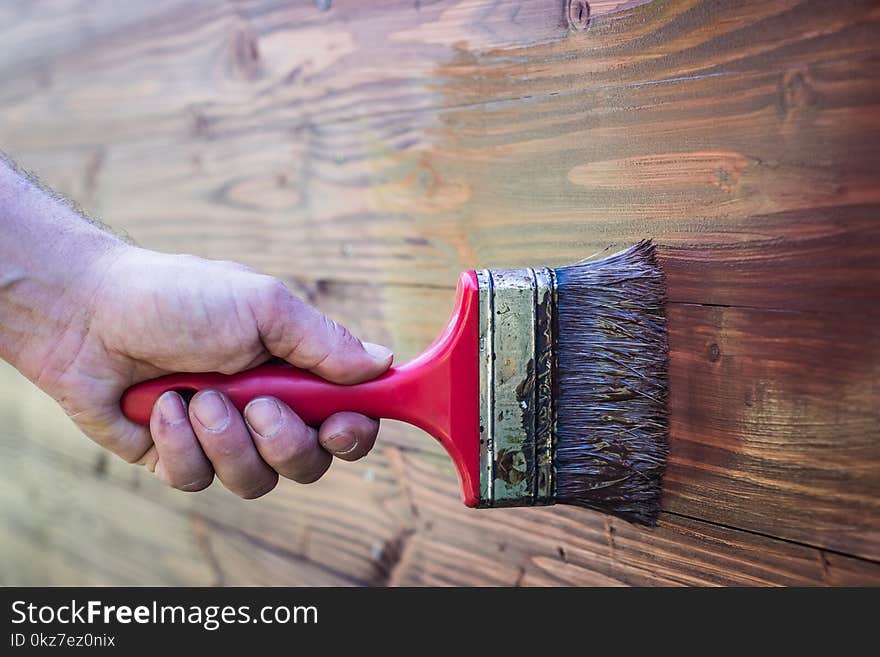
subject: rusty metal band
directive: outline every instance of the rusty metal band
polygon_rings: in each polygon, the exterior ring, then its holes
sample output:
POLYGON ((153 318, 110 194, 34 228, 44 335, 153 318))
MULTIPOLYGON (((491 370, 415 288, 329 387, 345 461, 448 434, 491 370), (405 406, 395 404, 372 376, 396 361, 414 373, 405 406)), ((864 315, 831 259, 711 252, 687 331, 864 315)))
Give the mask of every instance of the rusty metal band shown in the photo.
POLYGON ((554 378, 556 370, 555 333, 556 283, 553 269, 537 269, 477 271, 480 294, 479 310, 480 314, 480 506, 532 505, 554 503, 556 490, 554 459, 556 432, 556 410, 554 400, 554 378))

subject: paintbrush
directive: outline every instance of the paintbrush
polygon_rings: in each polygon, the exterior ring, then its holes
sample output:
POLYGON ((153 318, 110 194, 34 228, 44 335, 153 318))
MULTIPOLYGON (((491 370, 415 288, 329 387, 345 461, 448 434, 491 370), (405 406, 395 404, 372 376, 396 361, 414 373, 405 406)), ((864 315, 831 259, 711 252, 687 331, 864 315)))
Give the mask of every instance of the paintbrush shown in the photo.
POLYGON ((240 411, 255 397, 268 394, 283 400, 310 425, 316 425, 337 411, 355 411, 372 417, 401 420, 424 429, 443 445, 455 464, 466 505, 473 507, 533 506, 560 503, 584 506, 646 524, 654 524, 659 508, 662 475, 667 454, 667 351, 664 280, 650 241, 644 241, 603 259, 560 268, 468 271, 460 276, 453 314, 442 334, 421 355, 369 382, 348 386, 337 385, 286 364, 270 363, 232 376, 215 373, 174 374, 133 386, 122 396, 122 410, 131 420, 148 425, 152 406, 163 392, 174 389, 186 395, 208 387, 225 392, 240 411))

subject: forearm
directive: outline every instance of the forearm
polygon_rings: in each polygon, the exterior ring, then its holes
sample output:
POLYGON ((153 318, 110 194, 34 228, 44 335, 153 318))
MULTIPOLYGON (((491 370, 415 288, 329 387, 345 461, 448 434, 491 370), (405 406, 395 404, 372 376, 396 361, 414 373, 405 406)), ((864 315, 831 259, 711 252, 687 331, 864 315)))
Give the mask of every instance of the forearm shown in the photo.
POLYGON ((86 329, 88 321, 87 302, 97 283, 96 271, 104 260, 112 259, 114 252, 125 245, 118 238, 87 221, 61 200, 48 193, 0 158, 0 355, 34 381, 45 376, 56 376, 59 372, 45 372, 43 364, 51 362, 56 369, 66 359, 50 358, 69 346, 64 337, 86 329))

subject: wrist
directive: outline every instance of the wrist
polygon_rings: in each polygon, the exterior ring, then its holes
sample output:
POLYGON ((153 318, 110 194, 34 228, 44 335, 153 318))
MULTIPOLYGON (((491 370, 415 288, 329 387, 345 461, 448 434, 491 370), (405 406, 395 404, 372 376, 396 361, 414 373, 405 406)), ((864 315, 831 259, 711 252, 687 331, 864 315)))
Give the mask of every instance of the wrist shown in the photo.
POLYGON ((62 377, 79 353, 90 331, 94 301, 105 280, 104 274, 127 246, 120 242, 110 243, 99 240, 84 240, 81 251, 77 256, 63 261, 64 267, 49 266, 16 274, 13 285, 0 293, 0 316, 2 323, 0 342, 0 357, 9 362, 28 378, 43 388, 62 377))
POLYGON ((91 302, 108 267, 128 246, 116 237, 87 222, 64 203, 49 195, 26 178, 0 165, 0 269, 0 357, 9 362, 31 380, 37 382, 46 377, 57 377, 76 354, 88 330, 91 302))

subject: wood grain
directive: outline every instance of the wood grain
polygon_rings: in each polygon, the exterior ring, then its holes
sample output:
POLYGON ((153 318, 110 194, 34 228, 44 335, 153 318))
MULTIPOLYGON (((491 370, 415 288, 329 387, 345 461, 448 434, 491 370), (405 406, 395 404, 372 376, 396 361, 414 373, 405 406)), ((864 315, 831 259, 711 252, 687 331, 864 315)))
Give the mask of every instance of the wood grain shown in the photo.
MULTIPOLYGON (((547 3, 526 2, 493 12, 498 3, 438 3, 423 11, 389 2, 371 10, 340 4, 323 14, 308 6, 244 5, 239 16, 214 5, 168 13, 162 26, 118 27, 125 47, 110 38, 74 41, 63 60, 40 60, 61 70, 39 93, 24 93, 39 69, 37 63, 11 61, 2 142, 59 187, 148 245, 173 251, 187 244, 212 257, 240 259, 277 274, 332 271, 336 279, 450 285, 460 269, 481 265, 564 264, 606 247, 649 234, 669 245, 770 237, 752 217, 811 212, 814 221, 832 213, 845 222, 854 204, 876 211, 878 201, 873 148, 880 126, 875 68, 877 19, 871 3, 756 2, 744 4, 682 2, 653 3, 594 22, 587 31, 570 34, 547 3), (257 42, 263 76, 249 81, 218 64, 234 46, 244 24, 257 42), (272 84, 285 66, 307 69, 287 84, 272 84), (681 162, 704 169, 684 185, 681 162), (736 166, 711 170, 717 152, 736 166), (285 36, 288 49, 258 46, 285 36), (188 29, 196 20, 205 25, 203 36, 188 29), (645 161, 654 173, 643 182, 645 161)), ((18 22, 33 39, 34 24, 18 22)))
MULTIPOLYGON (((0 443, 0 496, 4 500, 1 581, 6 585, 35 583, 163 585, 569 585, 880 585, 880 564, 665 513, 656 529, 648 529, 573 507, 476 511, 461 506, 455 474, 441 454, 402 445, 421 445, 419 433, 384 442, 363 462, 334 468, 319 484, 304 487, 285 481, 269 497, 245 502, 218 487, 191 496, 167 489, 147 472, 110 457, 80 437, 76 442, 59 441, 59 432, 71 433, 66 416, 48 399, 25 387, 20 398, 25 406, 0 443)), ((3 365, 3 390, 21 380, 3 365)), ((5 417, 16 416, 6 407, 5 417)))
POLYGON ((459 508, 451 470, 436 445, 418 433, 388 422, 380 452, 310 488, 285 486, 264 501, 242 504, 218 490, 192 497, 164 490, 122 464, 102 459, 15 374, 3 372, 1 477, 3 583, 154 583, 523 584, 876 584, 880 546, 880 335, 875 325, 880 299, 880 186, 876 164, 880 139, 880 11, 874 2, 671 0, 590 3, 589 23, 576 23, 561 0, 336 1, 324 12, 309 1, 119 3, 52 0, 45 3, 9 2, 0 7, 4 57, 0 67, 0 146, 86 208, 148 247, 242 261, 280 277, 366 338, 392 344, 401 358, 417 354, 444 323, 458 271, 475 266, 561 265, 648 236, 658 241, 669 284, 670 311, 672 448, 661 526, 650 532, 574 509, 473 513, 459 508), (104 556, 109 544, 123 546, 131 562, 104 556), (45 492, 39 482, 58 479, 66 493, 45 492))
POLYGON ((669 308, 671 456, 664 482, 664 508, 691 516, 877 559, 880 555, 880 408, 880 381, 877 356, 880 352, 880 330, 861 317, 835 314, 754 310, 674 304, 669 308))
POLYGON ((865 583, 876 581, 878 566, 874 564, 666 514, 654 531, 587 511, 570 507, 552 509, 506 509, 499 513, 469 512, 441 494, 444 485, 434 469, 422 459, 406 459, 408 487, 425 525, 403 556, 398 571, 399 583, 425 582, 462 585, 480 583, 530 584, 607 585, 733 585, 865 583), (447 547, 449 535, 457 536, 453 550, 447 547), (519 572, 504 571, 513 564, 519 572), (481 575, 470 572, 475 564, 481 575))
MULTIPOLYGON (((865 583, 880 578, 880 563, 843 559, 843 570, 826 573, 825 561, 839 559, 835 553, 711 524, 731 524, 809 544, 872 556, 878 524, 876 463, 880 462, 877 409, 863 402, 877 393, 849 382, 877 381, 862 353, 863 345, 876 349, 877 331, 859 320, 842 326, 838 315, 672 304, 670 309, 672 454, 665 482, 664 509, 709 522, 666 514, 659 530, 644 530, 610 520, 642 553, 628 571, 603 556, 606 518, 585 510, 556 508, 512 513, 476 512, 461 508, 453 469, 440 448, 421 432, 397 423, 385 423, 379 449, 359 465, 337 464, 325 480, 310 488, 287 484, 261 501, 244 503, 219 489, 191 496, 160 488, 145 472, 108 458, 76 434, 61 412, 9 369, 1 389, 19 391, 4 397, 8 453, 2 459, 7 490, 9 535, 62 532, 44 548, 45 558, 66 562, 68 550, 94 552, 96 529, 123 512, 103 504, 108 488, 123 507, 136 508, 146 496, 162 511, 136 516, 152 520, 122 526, 113 542, 147 543, 148 550, 126 549, 130 559, 143 564, 167 548, 153 544, 169 536, 184 542, 192 560, 206 560, 208 544, 228 555, 222 574, 203 571, 201 582, 269 581, 266 563, 288 563, 288 582, 437 584, 550 584, 865 583), (598 526, 589 546, 573 550, 570 525, 548 537, 546 526, 559 516, 573 525, 598 526), (500 534, 498 553, 485 564, 485 537, 500 534), (91 509, 87 521, 66 513, 72 500, 91 509), (659 571, 655 563, 661 543, 670 562, 659 571), (765 552, 770 554, 757 571, 742 570, 765 552), (559 563, 559 548, 582 559, 559 563), (817 361, 816 354, 834 354, 833 367, 817 361), (186 517, 180 522, 162 515, 173 511, 186 517), (52 507, 39 502, 45 495, 53 498, 52 507), (709 548, 704 562, 694 555, 709 548), (57 487, 42 482, 70 481, 57 487)), ((333 315, 347 320, 367 337, 393 343, 403 359, 425 346, 451 307, 451 290, 327 283, 302 292, 333 315), (392 332, 386 316, 412 318, 395 321, 392 332)), ((90 581, 132 581, 121 563, 117 572, 94 572, 90 581)), ((154 582, 187 583, 185 576, 153 569, 154 582)))

